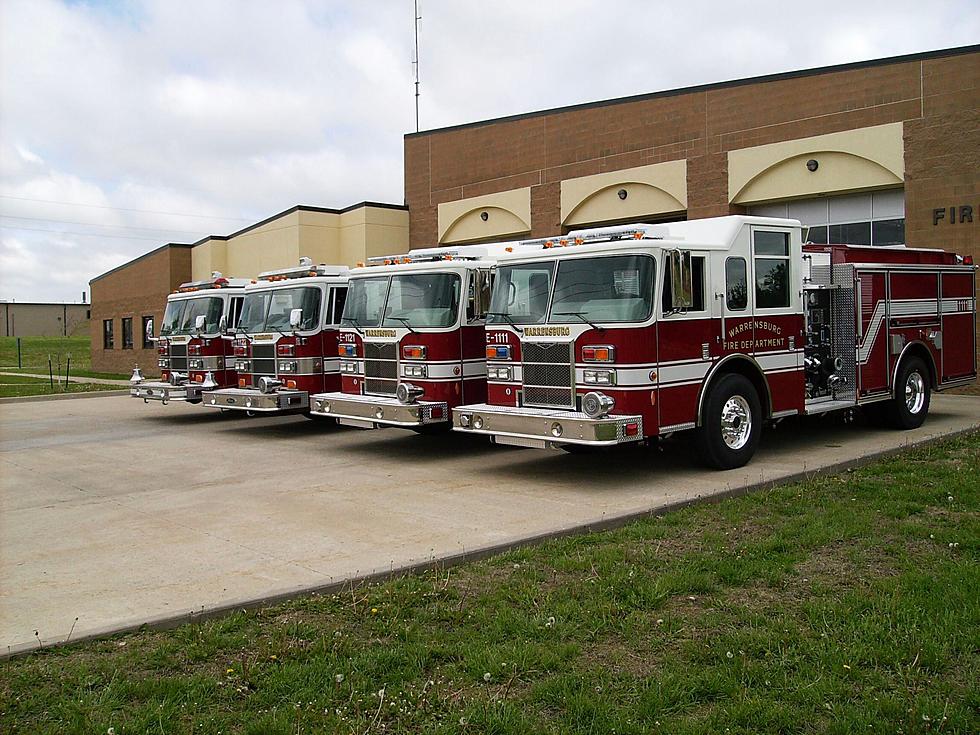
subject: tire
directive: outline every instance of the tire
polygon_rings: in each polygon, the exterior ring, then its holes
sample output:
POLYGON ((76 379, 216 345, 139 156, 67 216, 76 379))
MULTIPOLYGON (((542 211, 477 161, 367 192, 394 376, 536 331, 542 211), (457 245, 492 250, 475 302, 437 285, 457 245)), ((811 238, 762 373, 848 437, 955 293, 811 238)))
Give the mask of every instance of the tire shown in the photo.
POLYGON ((928 413, 931 397, 930 374, 923 360, 917 357, 908 357, 902 361, 898 371, 895 387, 895 397, 882 406, 882 415, 889 426, 902 430, 916 429, 922 425, 928 413))
POLYGON ((711 387, 705 403, 701 424, 695 434, 698 453, 703 462, 709 467, 722 470, 737 468, 746 465, 755 453, 760 439, 762 420, 761 404, 756 389, 748 379, 739 374, 728 374, 719 378, 711 387))

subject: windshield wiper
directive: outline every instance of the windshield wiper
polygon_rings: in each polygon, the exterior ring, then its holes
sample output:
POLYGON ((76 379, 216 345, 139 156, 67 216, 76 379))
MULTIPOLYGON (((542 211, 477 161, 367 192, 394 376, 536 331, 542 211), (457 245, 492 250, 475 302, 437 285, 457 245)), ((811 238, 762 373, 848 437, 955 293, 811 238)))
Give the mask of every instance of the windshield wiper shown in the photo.
POLYGON ((395 320, 400 322, 412 333, 417 332, 412 327, 407 319, 399 317, 390 316, 386 318, 395 320))
POLYGON ((354 327, 358 334, 364 337, 364 333, 361 331, 360 326, 356 320, 350 317, 342 317, 341 323, 346 322, 350 322, 354 327))
POLYGON ((523 329, 513 321, 513 320, 507 313, 503 312, 498 312, 488 311, 487 314, 489 316, 498 316, 504 319, 519 332, 523 332, 523 329))
POLYGON ((605 331, 603 327, 601 327, 590 320, 581 312, 555 312, 554 316, 574 316, 579 318, 582 322, 587 324, 594 329, 601 331, 605 331))

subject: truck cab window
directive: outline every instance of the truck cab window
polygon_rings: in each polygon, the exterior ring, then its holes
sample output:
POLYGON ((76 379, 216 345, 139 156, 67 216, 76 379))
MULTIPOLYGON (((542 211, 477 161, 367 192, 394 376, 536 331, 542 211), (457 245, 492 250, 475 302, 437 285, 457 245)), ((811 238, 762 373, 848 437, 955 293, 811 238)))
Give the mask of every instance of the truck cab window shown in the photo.
POLYGON ((740 257, 731 257, 726 260, 726 308, 733 311, 744 310, 747 306, 747 272, 745 259, 740 257))
POLYGON ((781 308, 789 306, 789 233, 783 232, 757 231, 753 233, 756 301, 756 308, 781 308))

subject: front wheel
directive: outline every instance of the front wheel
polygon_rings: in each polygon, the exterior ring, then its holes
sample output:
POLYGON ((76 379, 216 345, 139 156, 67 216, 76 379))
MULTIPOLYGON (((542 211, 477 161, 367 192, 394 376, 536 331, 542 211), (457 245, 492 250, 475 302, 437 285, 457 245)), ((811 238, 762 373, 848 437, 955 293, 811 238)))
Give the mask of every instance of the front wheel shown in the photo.
POLYGON ((883 406, 884 419, 895 428, 905 430, 915 429, 922 425, 928 413, 931 397, 929 372, 924 362, 919 357, 910 357, 903 361, 898 372, 894 397, 883 406))
POLYGON ((760 439, 762 415, 760 401, 756 389, 748 379, 738 373, 721 376, 711 387, 705 402, 701 425, 696 432, 697 449, 702 461, 710 467, 725 470, 743 466, 749 462, 756 450, 760 439))

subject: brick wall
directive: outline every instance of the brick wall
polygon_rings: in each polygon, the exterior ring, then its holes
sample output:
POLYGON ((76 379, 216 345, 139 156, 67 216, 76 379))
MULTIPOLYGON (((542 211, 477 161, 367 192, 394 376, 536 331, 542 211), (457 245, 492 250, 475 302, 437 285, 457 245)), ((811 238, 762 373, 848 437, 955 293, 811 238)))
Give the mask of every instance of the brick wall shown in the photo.
POLYGON ((949 55, 935 54, 826 71, 555 111, 405 136, 405 196, 411 213, 410 238, 412 248, 436 244, 438 203, 530 185, 532 236, 555 234, 560 224, 559 191, 563 179, 671 160, 688 159, 688 217, 697 218, 743 212, 728 204, 727 154, 729 150, 895 122, 904 122, 906 181, 906 236, 909 247, 944 247, 980 260, 980 52, 974 49, 949 55), (933 225, 933 208, 972 206, 974 221, 952 224, 933 225))
POLYGON ((166 297, 181 283, 191 280, 191 263, 190 246, 178 245, 167 245, 102 276, 90 283, 91 297, 91 338, 92 370, 119 373, 130 373, 137 362, 145 376, 159 375, 156 349, 143 349, 142 316, 153 316, 154 330, 158 333, 166 304, 166 297), (133 319, 133 349, 123 349, 122 332, 122 319, 128 317, 133 319), (114 348, 110 350, 103 349, 103 322, 107 319, 112 319, 114 330, 114 348))

